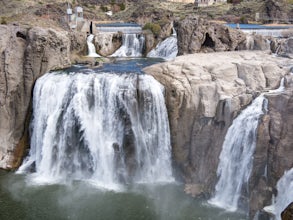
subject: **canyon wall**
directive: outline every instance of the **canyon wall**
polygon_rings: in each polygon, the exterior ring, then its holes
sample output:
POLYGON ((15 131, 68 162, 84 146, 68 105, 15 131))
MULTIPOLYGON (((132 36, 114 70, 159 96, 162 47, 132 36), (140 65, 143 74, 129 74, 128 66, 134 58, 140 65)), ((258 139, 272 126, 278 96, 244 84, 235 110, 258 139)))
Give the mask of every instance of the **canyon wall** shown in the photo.
MULTIPOLYGON (((178 57, 173 61, 148 67, 144 70, 153 76, 166 87, 166 103, 168 111, 171 130, 171 138, 173 153, 173 157, 176 166, 186 183, 190 184, 187 191, 195 196, 202 193, 212 194, 217 180, 216 173, 223 142, 228 128, 231 124, 233 119, 261 92, 278 87, 282 76, 289 73, 289 68, 283 68, 284 62, 290 63, 290 59, 275 58, 270 55, 260 51, 256 52, 244 51, 240 52, 225 52, 202 54, 195 54, 178 57)), ((269 193, 263 197, 262 181, 265 165, 272 166, 272 176, 269 181, 268 187, 275 187, 276 182, 283 174, 284 170, 293 165, 290 149, 293 143, 290 137, 292 127, 291 123, 284 121, 290 121, 292 109, 291 102, 292 96, 286 93, 274 98, 273 94, 269 96, 269 113, 263 117, 260 127, 254 163, 254 167, 249 189, 250 195, 246 196, 245 200, 250 200, 249 207, 252 215, 266 204, 271 197, 269 193)))
POLYGON ((0 168, 9 169, 17 168, 20 164, 28 144, 28 135, 30 112, 30 104, 32 95, 32 91, 35 80, 40 76, 46 72, 55 69, 63 68, 71 65, 70 55, 81 49, 81 38, 85 39, 85 36, 66 32, 61 30, 45 29, 36 27, 32 28, 21 27, 16 25, 12 26, 0 25, 0 94, 0 168))

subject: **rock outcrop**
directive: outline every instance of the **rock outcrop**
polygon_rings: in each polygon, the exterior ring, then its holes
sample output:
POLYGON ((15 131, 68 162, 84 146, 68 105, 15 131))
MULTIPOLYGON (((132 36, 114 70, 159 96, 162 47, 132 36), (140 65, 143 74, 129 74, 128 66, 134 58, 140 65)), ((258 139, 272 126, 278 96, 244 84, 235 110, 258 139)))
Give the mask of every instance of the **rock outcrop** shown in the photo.
POLYGON ((58 31, 51 29, 45 29, 36 27, 32 28, 26 28, 18 26, 12 26, 0 25, 0 54, 1 58, 0 63, 0 168, 11 169, 18 167, 21 162, 23 155, 28 144, 28 126, 30 115, 30 108, 33 84, 38 77, 50 70, 66 67, 71 64, 70 57, 70 51, 78 52, 78 48, 80 43, 81 36, 75 36, 64 31, 58 31))
POLYGON ((234 29, 228 27, 221 24, 212 23, 202 18, 195 16, 189 16, 182 20, 174 21, 174 26, 177 32, 178 42, 178 55, 191 54, 199 52, 214 52, 242 50, 265 50, 269 49, 265 39, 261 36, 255 35, 247 35, 241 31, 234 29))
POLYGON ((259 125, 256 151, 254 157, 254 162, 252 174, 250 180, 250 186, 251 190, 250 197, 250 215, 253 216, 256 211, 262 209, 263 207, 271 204, 271 200, 273 193, 276 197, 276 186, 277 182, 283 175, 285 170, 288 170, 293 167, 293 152, 292 150, 293 142, 292 138, 293 134, 293 75, 291 74, 285 77, 286 91, 280 94, 272 94, 266 95, 268 102, 268 114, 264 117, 262 119, 259 125))
MULTIPOLYGON (((227 129, 231 125, 232 121, 239 113, 244 108, 262 91, 278 87, 280 80, 289 70, 281 67, 278 63, 282 61, 290 62, 283 58, 274 58, 270 55, 260 52, 252 52, 228 52, 186 55, 186 56, 177 57, 174 61, 156 65, 146 68, 145 72, 154 76, 157 80, 163 84, 166 90, 166 103, 168 111, 171 130, 171 137, 174 161, 177 166, 179 175, 181 174, 186 183, 194 184, 198 190, 191 190, 193 195, 204 192, 209 193, 213 191, 217 178, 216 172, 219 160, 219 156, 227 129)), ((292 146, 292 141, 288 140, 283 146, 292 146)), ((267 162, 267 157, 261 159, 262 163, 267 162)), ((271 130, 274 135, 283 134, 271 130)), ((284 159, 278 158, 279 163, 284 159)), ((283 110, 290 111, 290 107, 283 110)))
POLYGON ((95 45, 97 53, 103 56, 108 56, 114 53, 122 44, 122 33, 108 33, 104 32, 106 33, 97 33, 95 36, 95 45))
POLYGON ((293 202, 291 203, 290 203, 282 213, 281 216, 282 220, 292 220, 293 218, 293 202))

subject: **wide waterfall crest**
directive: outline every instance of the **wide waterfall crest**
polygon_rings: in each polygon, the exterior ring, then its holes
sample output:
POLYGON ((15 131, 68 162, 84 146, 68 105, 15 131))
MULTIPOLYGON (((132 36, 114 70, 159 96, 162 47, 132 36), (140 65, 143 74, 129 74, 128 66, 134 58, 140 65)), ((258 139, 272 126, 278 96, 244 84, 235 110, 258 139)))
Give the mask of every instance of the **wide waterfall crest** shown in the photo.
POLYGON ((208 201, 210 203, 231 211, 236 211, 238 207, 238 201, 241 194, 242 186, 248 182, 252 168, 252 161, 251 159, 255 150, 257 129, 260 116, 264 114, 263 105, 265 99, 263 95, 261 95, 252 102, 252 104, 242 111, 238 117, 234 119, 232 124, 227 131, 220 156, 220 160, 217 172, 219 179, 215 189, 215 196, 208 201))
POLYGON ((93 43, 94 35, 92 34, 90 34, 87 38, 88 53, 88 57, 99 57, 101 56, 97 54, 96 51, 95 45, 93 43))
POLYGON ((30 152, 28 157, 20 168, 19 172, 28 172, 34 168, 37 178, 45 181, 88 180, 106 188, 114 188, 120 183, 143 182, 152 183, 173 181, 171 165, 170 135, 167 112, 164 101, 163 88, 153 77, 147 75, 129 74, 90 73, 86 74, 80 73, 69 74, 65 73, 49 73, 38 79, 34 90, 33 103, 33 119, 31 125, 32 131, 30 152))
POLYGON ((122 46, 116 51, 110 56, 112 57, 140 57, 142 56, 145 40, 143 34, 129 33, 124 33, 122 36, 122 46))
POLYGON ((177 35, 175 30, 173 27, 173 34, 169 37, 165 39, 165 40, 161 42, 152 50, 147 54, 147 57, 158 57, 163 58, 168 60, 176 57, 178 53, 177 39, 177 35))

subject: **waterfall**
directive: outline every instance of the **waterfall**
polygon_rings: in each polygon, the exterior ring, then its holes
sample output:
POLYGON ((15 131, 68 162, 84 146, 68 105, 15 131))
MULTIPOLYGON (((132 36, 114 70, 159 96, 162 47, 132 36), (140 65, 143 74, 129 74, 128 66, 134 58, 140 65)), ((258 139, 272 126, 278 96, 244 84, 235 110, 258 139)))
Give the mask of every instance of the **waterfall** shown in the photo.
POLYGON ((122 46, 110 56, 113 57, 140 57, 142 56, 145 40, 143 35, 142 34, 138 34, 128 33, 122 35, 122 46))
POLYGON ((93 43, 94 35, 90 34, 87 38, 88 52, 88 57, 99 57, 101 56, 97 54, 96 51, 95 47, 93 43))
MULTIPOLYGON (((242 111, 239 116, 234 119, 232 124, 229 128, 225 137, 221 153, 219 158, 220 160, 217 171, 217 174, 219 178, 215 188, 215 196, 209 200, 209 203, 220 207, 230 211, 236 211, 238 207, 238 203, 243 187, 248 183, 253 164, 253 156, 256 144, 256 140, 258 124, 259 119, 268 108, 267 104, 267 100, 262 93, 261 95, 254 100, 251 105, 242 111)), ((270 90, 265 94, 280 93, 285 91, 284 78, 282 78, 280 82, 280 87, 274 90, 270 90)))
POLYGON ((252 168, 252 159, 256 144, 256 133, 260 116, 264 114, 263 109, 263 104, 265 100, 264 96, 262 94, 252 102, 252 104, 242 111, 238 117, 234 119, 233 123, 229 128, 225 138, 220 156, 220 161, 218 167, 217 174, 219 177, 218 183, 216 184, 215 195, 209 202, 214 205, 221 207, 230 211, 236 211, 238 207, 238 201, 241 194, 242 187, 248 182, 252 168))
POLYGON ((292 202, 293 202, 293 168, 289 169, 291 170, 285 172, 284 174, 277 183, 277 196, 274 200, 272 205, 270 206, 264 207, 264 211, 274 214, 276 220, 281 220, 281 214, 284 209, 292 202))
POLYGON ((278 38, 283 37, 283 35, 284 29, 240 29, 245 33, 252 34, 256 34, 269 37, 269 36, 272 37, 278 38))
POLYGON ((107 188, 114 188, 118 185, 125 183, 141 182, 150 183, 173 181, 171 166, 170 135, 167 112, 164 101, 163 86, 152 77, 148 75, 129 74, 89 73, 56 73, 47 74, 37 80, 34 90, 33 101, 33 118, 31 124, 32 131, 31 138, 31 148, 28 156, 18 172, 28 172, 35 169, 36 179, 47 182, 77 180, 86 180, 107 188))
POLYGON ((176 57, 178 52, 177 39, 177 37, 175 29, 173 27, 173 34, 169 37, 167 38, 163 41, 159 43, 156 47, 147 54, 147 57, 158 57, 163 58, 168 60, 176 57))

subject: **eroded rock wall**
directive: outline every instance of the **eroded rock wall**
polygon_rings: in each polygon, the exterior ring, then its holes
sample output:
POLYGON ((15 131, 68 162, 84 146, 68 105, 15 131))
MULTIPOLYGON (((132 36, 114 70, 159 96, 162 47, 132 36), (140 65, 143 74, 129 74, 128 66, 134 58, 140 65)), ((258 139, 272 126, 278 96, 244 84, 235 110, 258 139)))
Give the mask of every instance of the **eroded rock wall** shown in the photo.
POLYGON ((28 145, 28 128, 30 113, 30 104, 32 95, 32 91, 35 80, 44 73, 50 70, 67 67, 71 64, 70 57, 70 51, 78 51, 79 39, 83 36, 74 36, 64 31, 34 27, 35 28, 26 28, 18 26, 12 26, 0 25, 0 168, 9 169, 13 169, 19 166, 23 157, 25 150, 28 145))
POLYGON ((262 119, 259 125, 256 151, 254 157, 254 164, 252 174, 250 180, 250 187, 251 191, 249 205, 250 203, 250 214, 252 218, 256 210, 261 210, 263 207, 271 204, 272 195, 276 195, 276 185, 278 181, 283 175, 285 170, 288 170, 293 167, 293 139, 292 141, 293 133, 293 75, 289 74, 285 78, 286 91, 280 94, 270 94, 266 96, 268 100, 268 114, 264 117, 262 119))
POLYGON ((216 172, 219 160, 219 156, 227 129, 231 124, 233 119, 244 108, 262 91, 278 87, 281 78, 288 70, 282 69, 278 63, 283 59, 273 57, 262 52, 250 52, 246 51, 241 53, 235 52, 224 52, 218 53, 196 54, 177 57, 174 61, 152 66, 145 69, 147 73, 152 75, 165 86, 166 92, 166 103, 168 111, 171 130, 171 137, 174 161, 183 177, 187 183, 197 184, 201 191, 210 193, 213 192, 217 177, 216 172))
POLYGON ((182 20, 178 20, 174 21, 174 26, 177 32, 178 42, 178 55, 191 54, 201 52, 219 52, 224 51, 247 50, 266 50, 270 49, 266 39, 261 36, 257 35, 248 35, 243 32, 236 29, 233 29, 221 24, 213 23, 203 18, 196 16, 188 16, 182 20))

